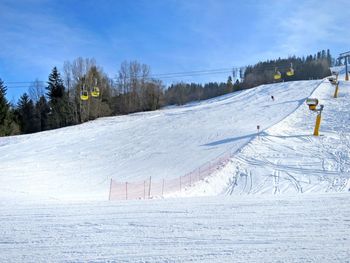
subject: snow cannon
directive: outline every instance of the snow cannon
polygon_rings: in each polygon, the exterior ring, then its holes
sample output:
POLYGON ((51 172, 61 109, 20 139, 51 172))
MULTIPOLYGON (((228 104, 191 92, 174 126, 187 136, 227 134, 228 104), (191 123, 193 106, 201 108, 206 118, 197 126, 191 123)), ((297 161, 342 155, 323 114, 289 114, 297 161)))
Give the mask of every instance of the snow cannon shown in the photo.
POLYGON ((333 97, 336 98, 338 97, 339 84, 338 77, 338 73, 336 72, 332 72, 333 75, 335 75, 335 78, 334 76, 328 77, 328 81, 329 80, 331 84, 335 86, 335 91, 333 97))
POLYGON ((310 110, 315 111, 316 111, 316 108, 318 104, 318 99, 314 98, 308 98, 306 101, 306 103, 309 107, 310 110))
POLYGON ((308 98, 306 101, 306 103, 311 111, 317 112, 317 115, 316 122, 313 135, 316 136, 320 135, 319 134, 319 130, 321 122, 321 115, 324 107, 325 106, 320 104, 318 108, 317 107, 319 103, 318 99, 314 98, 308 98))
POLYGON ((338 84, 337 77, 329 77, 328 80, 329 80, 331 84, 336 85, 338 84))

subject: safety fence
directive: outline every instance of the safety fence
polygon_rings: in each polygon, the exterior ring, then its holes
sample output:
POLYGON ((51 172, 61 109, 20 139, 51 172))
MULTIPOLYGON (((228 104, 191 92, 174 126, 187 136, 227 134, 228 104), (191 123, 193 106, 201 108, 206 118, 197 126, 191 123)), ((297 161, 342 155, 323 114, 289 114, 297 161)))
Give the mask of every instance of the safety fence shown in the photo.
POLYGON ((147 178, 146 180, 134 182, 119 182, 113 179, 111 179, 110 183, 109 200, 123 200, 144 199, 161 198, 170 193, 179 192, 193 186, 198 182, 204 179, 210 175, 220 167, 226 164, 232 156, 231 150, 220 155, 214 159, 204 164, 192 171, 182 176, 171 179, 152 180, 152 177, 147 178))

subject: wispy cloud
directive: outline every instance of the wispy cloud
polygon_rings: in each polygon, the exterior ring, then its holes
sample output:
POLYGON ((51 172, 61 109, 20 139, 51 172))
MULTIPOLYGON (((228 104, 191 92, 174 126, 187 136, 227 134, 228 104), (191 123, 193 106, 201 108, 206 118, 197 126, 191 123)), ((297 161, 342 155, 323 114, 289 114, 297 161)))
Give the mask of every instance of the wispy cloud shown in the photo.
POLYGON ((0 53, 0 57, 19 64, 26 64, 30 67, 34 66, 49 69, 55 65, 62 64, 63 60, 70 57, 75 53, 81 52, 83 48, 94 45, 94 38, 92 34, 66 22, 53 14, 49 8, 43 8, 42 3, 47 1, 33 1, 31 9, 23 6, 9 2, 2 2, 0 5, 2 22, 0 28, 0 34, 2 37, 0 53))
POLYGON ((314 53, 320 49, 333 48, 337 49, 337 44, 348 44, 350 33, 347 27, 347 22, 349 19, 350 12, 346 11, 347 1, 343 0, 333 1, 325 1, 307 0, 305 1, 281 1, 270 8, 270 14, 267 19, 270 25, 270 29, 274 34, 274 40, 272 45, 276 54, 286 54, 287 51, 289 55, 295 54, 300 55, 307 53, 314 53))

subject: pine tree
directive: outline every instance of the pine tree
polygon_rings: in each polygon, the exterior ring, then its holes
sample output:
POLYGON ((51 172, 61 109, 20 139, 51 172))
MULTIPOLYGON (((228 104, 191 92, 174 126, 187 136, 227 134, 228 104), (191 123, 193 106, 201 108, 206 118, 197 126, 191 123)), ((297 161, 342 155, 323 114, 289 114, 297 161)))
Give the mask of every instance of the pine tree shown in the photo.
POLYGON ((7 89, 2 80, 0 78, 0 136, 4 136, 15 135, 20 133, 18 125, 15 121, 15 116, 13 108, 11 108, 11 106, 8 102, 6 98, 6 95, 7 89))
POLYGON ((330 53, 330 51, 331 50, 327 49, 327 56, 326 54, 327 58, 327 59, 329 66, 332 66, 333 62, 332 57, 330 53))
POLYGON ((233 77, 229 76, 227 82, 226 87, 227 85, 227 93, 229 93, 233 92, 233 87, 232 78, 233 77))
POLYGON ((47 88, 47 95, 49 99, 49 105, 51 109, 51 113, 48 119, 48 128, 59 128, 67 125, 67 112, 68 98, 65 94, 65 88, 59 72, 55 66, 49 76, 48 84, 47 88))
POLYGON ((234 82, 236 83, 233 85, 233 90, 236 91, 240 90, 241 86, 240 88, 240 83, 238 79, 234 82))
POLYGON ((58 71, 56 67, 54 67, 51 74, 49 76, 48 87, 46 88, 48 92, 47 91, 48 98, 49 96, 50 101, 54 101, 63 98, 65 89, 64 85, 59 72, 58 71))
POLYGON ((46 96, 41 96, 37 102, 35 106, 36 113, 38 117, 37 117, 40 121, 40 131, 43 131, 47 129, 48 125, 48 115, 50 112, 50 108, 45 97, 46 96))
POLYGON ((36 132, 40 130, 39 123, 38 119, 36 117, 35 110, 33 102, 29 97, 27 93, 24 93, 20 98, 20 99, 17 106, 17 111, 20 127, 22 133, 31 133, 36 132))
POLYGON ((6 98, 6 94, 7 90, 6 85, 5 87, 4 83, 0 77, 0 129, 4 127, 1 126, 4 126, 6 118, 8 117, 9 106, 8 102, 6 98))

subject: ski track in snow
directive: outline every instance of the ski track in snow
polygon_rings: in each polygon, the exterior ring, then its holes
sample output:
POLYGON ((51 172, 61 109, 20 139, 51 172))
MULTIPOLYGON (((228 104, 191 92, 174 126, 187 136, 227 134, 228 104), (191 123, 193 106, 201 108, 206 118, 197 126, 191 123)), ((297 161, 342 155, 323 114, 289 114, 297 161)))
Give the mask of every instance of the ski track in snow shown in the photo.
POLYGON ((120 181, 138 181, 152 176, 153 180, 177 178, 184 175, 228 150, 235 151, 241 148, 256 136, 256 126, 259 124, 263 130, 279 122, 296 110, 321 82, 320 80, 279 83, 270 85, 263 85, 259 87, 180 107, 173 107, 152 112, 144 112, 123 116, 103 118, 80 125, 29 135, 0 138, 0 199, 25 199, 94 200, 107 200, 110 178, 120 181), (270 97, 273 93, 275 102, 270 97))
POLYGON ((329 194, 306 195, 254 196, 184 198, 174 199, 118 202, 95 202, 71 204, 39 204, 13 206, 6 204, 0 206, 0 262, 156 262, 328 262, 349 262, 350 252, 350 218, 349 194, 345 193, 329 194))
POLYGON ((103 119, 77 126, 30 135, 0 138, 0 262, 206 262, 349 262, 350 254, 350 194, 346 192, 349 187, 349 110, 350 85, 341 81, 339 99, 332 99, 333 87, 326 82, 314 81, 305 81, 264 86, 203 102, 151 112, 103 119), (136 180, 152 173, 155 178, 180 176, 229 149, 237 153, 227 165, 223 165, 211 176, 180 193, 173 193, 168 197, 214 195, 220 196, 110 202, 97 200, 106 200, 109 178, 136 180), (304 100, 313 92, 325 105, 319 138, 311 136, 316 116, 307 109, 304 100), (264 129, 258 138, 255 133, 257 123, 264 129), (270 94, 274 94, 276 101, 270 101, 270 94))
POLYGON ((350 117, 349 113, 350 103, 350 84, 344 81, 340 81, 339 88, 339 95, 337 99, 333 98, 334 88, 328 81, 324 81, 313 93, 311 97, 319 98, 321 104, 325 104, 320 130, 320 137, 312 136, 316 118, 316 113, 309 111, 308 107, 304 104, 282 121, 261 133, 259 137, 253 139, 239 151, 226 166, 220 169, 209 178, 193 187, 179 193, 172 194, 171 196, 190 196, 228 194, 266 194, 295 193, 343 191, 350 191, 350 117))

